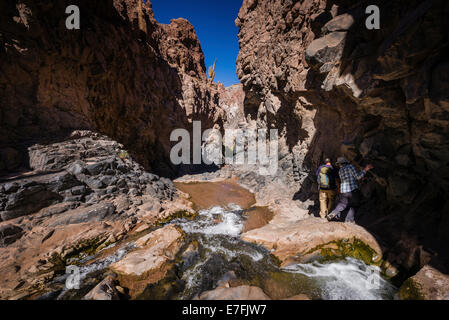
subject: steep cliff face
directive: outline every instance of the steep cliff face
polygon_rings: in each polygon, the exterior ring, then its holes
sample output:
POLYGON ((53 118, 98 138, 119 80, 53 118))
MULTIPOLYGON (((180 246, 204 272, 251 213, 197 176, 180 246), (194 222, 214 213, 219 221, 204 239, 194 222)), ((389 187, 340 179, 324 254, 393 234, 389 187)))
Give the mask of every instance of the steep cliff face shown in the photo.
POLYGON ((221 112, 217 107, 218 101, 216 86, 208 84, 205 73, 204 56, 192 25, 184 19, 173 20, 170 25, 160 25, 154 18, 150 2, 134 0, 110 0, 97 4, 91 1, 66 2, 26 1, 2 1, 0 5, 0 94, 1 100, 0 125, 0 171, 6 174, 28 163, 24 151, 31 141, 42 142, 46 137, 54 139, 74 129, 92 129, 108 135, 124 144, 147 169, 166 175, 174 174, 168 157, 170 145, 169 135, 172 129, 188 127, 192 119, 202 120, 204 124, 210 126, 220 122, 221 112), (65 27, 66 7, 70 4, 77 4, 81 12, 81 30, 69 30, 65 27))
POLYGON ((410 269, 423 264, 434 254, 446 255, 449 230, 449 202, 445 200, 449 187, 449 129, 448 25, 449 4, 445 1, 362 1, 356 2, 339 0, 269 1, 245 0, 236 20, 239 31, 240 53, 237 62, 237 72, 245 91, 245 111, 247 118, 257 126, 278 128, 283 138, 282 150, 293 155, 293 164, 281 167, 285 171, 293 172, 294 165, 299 168, 299 179, 302 186, 296 196, 305 199, 313 197, 316 189, 313 175, 314 169, 325 156, 336 157, 343 154, 357 165, 371 163, 376 167, 361 184, 365 200, 357 221, 386 241, 391 261, 410 269), (379 30, 368 30, 365 25, 365 8, 371 4, 379 5, 381 21, 379 30))
POLYGON ((174 175, 178 169, 169 160, 171 130, 178 128, 190 129, 193 120, 201 120, 203 128, 222 128, 227 104, 219 99, 227 91, 206 78, 202 48, 193 27, 187 20, 177 19, 166 25, 157 24, 150 3, 139 0, 77 1, 25 1, 0 1, 0 267, 3 271, 0 281, 0 298, 33 298, 35 294, 47 293, 57 276, 74 260, 93 252, 97 253, 133 232, 141 233, 176 214, 192 212, 191 204, 184 200, 170 180, 153 174, 174 175), (81 30, 66 30, 66 6, 76 4, 81 10, 81 30))

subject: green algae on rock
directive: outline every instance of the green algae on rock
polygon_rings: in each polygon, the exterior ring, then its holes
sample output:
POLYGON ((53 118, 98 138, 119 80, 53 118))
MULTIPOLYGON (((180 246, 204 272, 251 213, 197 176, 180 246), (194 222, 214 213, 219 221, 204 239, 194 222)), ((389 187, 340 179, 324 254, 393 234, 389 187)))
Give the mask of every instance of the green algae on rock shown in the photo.
POLYGON ((402 285, 399 290, 397 294, 399 299, 402 300, 425 300, 425 298, 422 292, 422 287, 412 279, 408 278, 402 285))
POLYGON ((405 281, 400 288, 398 294, 398 298, 402 300, 445 300, 449 299, 449 276, 441 272, 429 265, 425 265, 419 272, 405 281))
POLYGON ((367 264, 381 265, 381 260, 379 256, 374 249, 356 237, 351 239, 342 239, 330 242, 326 244, 319 246, 308 251, 304 256, 312 255, 315 253, 319 253, 321 257, 325 260, 336 259, 340 259, 346 257, 352 257, 361 260, 367 264))

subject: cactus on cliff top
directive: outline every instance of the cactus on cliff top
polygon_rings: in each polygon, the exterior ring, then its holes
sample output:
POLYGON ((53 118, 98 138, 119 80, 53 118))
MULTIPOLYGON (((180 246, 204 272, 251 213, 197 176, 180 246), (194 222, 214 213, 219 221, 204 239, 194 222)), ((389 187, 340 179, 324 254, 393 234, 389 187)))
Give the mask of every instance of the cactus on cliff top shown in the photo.
POLYGON ((215 73, 215 68, 217 60, 217 58, 214 62, 213 66, 210 66, 208 70, 209 77, 211 80, 212 83, 214 81, 215 73))

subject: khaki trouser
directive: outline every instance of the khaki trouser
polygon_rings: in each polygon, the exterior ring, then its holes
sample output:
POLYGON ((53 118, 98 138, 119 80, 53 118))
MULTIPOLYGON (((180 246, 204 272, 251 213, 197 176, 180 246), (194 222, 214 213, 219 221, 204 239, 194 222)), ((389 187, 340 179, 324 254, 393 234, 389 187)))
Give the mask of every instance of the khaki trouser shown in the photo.
POLYGON ((325 218, 328 213, 332 211, 334 205, 335 199, 337 193, 336 190, 321 190, 319 191, 320 211, 320 217, 325 218))

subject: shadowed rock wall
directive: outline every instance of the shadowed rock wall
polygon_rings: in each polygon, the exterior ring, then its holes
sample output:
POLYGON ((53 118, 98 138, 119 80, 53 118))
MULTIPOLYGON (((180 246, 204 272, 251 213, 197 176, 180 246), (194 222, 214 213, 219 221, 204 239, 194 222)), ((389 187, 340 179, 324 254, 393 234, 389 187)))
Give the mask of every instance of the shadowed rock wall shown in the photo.
POLYGON ((316 198, 315 169, 325 156, 336 157, 342 154, 361 167, 370 161, 375 167, 361 185, 365 200, 356 221, 365 226, 386 242, 391 261, 411 270, 434 257, 446 255, 449 230, 449 202, 445 199, 449 188, 449 133, 448 24, 449 4, 445 1, 352 1, 314 0, 294 1, 272 0, 267 1, 245 0, 236 20, 239 31, 240 52, 237 62, 237 72, 245 90, 245 112, 248 120, 260 127, 278 127, 283 137, 282 150, 293 154, 292 165, 281 168, 293 175, 295 167, 299 168, 299 179, 302 186, 297 195, 299 199, 316 198), (380 6, 381 18, 380 30, 368 30, 365 26, 365 9, 370 3, 380 6))
POLYGON ((146 168, 164 175, 172 175, 174 170, 168 158, 170 146, 169 135, 172 129, 188 127, 192 119, 202 120, 204 126, 212 127, 214 123, 219 123, 221 111, 217 108, 218 98, 216 85, 207 83, 205 72, 204 56, 192 25, 185 19, 175 19, 168 25, 161 25, 155 20, 150 3, 136 0, 81 1, 17 1, 7 0, 0 3, 0 173, 7 173, 27 164, 25 151, 31 140, 41 142, 46 138, 54 139, 74 129, 92 129, 108 135, 124 144, 146 168), (65 26, 65 8, 71 4, 78 5, 81 12, 81 30, 67 30, 65 26))

